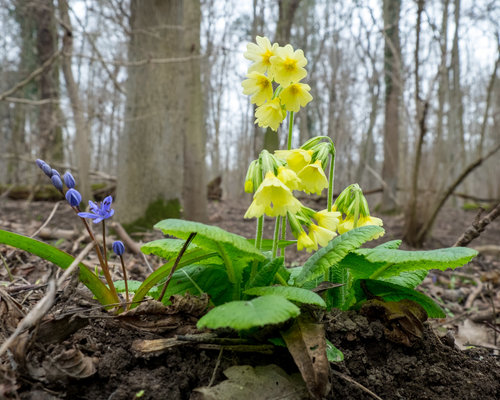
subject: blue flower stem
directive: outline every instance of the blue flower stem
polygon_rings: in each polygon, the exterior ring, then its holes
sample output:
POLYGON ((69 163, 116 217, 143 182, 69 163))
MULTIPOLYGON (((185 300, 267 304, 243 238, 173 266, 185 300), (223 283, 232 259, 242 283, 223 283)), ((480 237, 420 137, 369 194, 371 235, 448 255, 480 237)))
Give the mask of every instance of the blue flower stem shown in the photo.
POLYGON ((263 227, 264 220, 264 216, 262 214, 257 220, 257 226, 255 243, 255 247, 260 250, 261 250, 262 245, 263 227))
POLYGON ((293 125, 294 117, 294 112, 292 111, 290 111, 289 118, 289 130, 288 135, 287 150, 291 150, 292 140, 293 125))
MULTIPOLYGON (((90 227, 85 219, 80 217, 87 230, 92 241, 93 241, 97 256, 107 283, 112 294, 117 304, 119 301, 118 295, 110 274, 101 252, 100 247, 90 227)), ((78 208, 74 207, 75 212, 78 213, 78 208)))
POLYGON ((176 259, 164 284, 161 292, 159 298, 158 296, 158 301, 162 302, 162 300, 164 296, 169 284, 176 269, 179 264, 182 257, 189 245, 196 235, 197 234, 196 232, 192 232, 188 237, 183 246, 178 254, 176 259))
POLYGON ((125 309, 128 310, 130 306, 130 302, 128 288, 128 283, 126 269, 122 255, 119 255, 120 259, 123 273, 124 279, 125 288, 126 304, 125 309))
POLYGON ((276 217, 274 234, 272 248, 272 256, 273 258, 277 256, 277 248, 278 248, 277 244, 278 244, 280 228, 281 216, 277 216, 279 217, 276 217))
POLYGON ((328 212, 331 212, 333 199, 332 200, 333 194, 334 174, 335 158, 335 154, 334 151, 331 155, 330 163, 329 176, 328 197, 327 204, 327 208, 328 212))

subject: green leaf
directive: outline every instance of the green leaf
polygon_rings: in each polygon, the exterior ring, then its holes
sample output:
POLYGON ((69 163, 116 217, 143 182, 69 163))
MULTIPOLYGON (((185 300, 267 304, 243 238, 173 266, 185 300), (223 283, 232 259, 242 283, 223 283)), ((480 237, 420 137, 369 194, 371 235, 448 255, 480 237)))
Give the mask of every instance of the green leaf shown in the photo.
POLYGON ((398 275, 403 272, 410 271, 424 270, 428 271, 432 269, 446 270, 448 268, 456 268, 462 266, 468 262, 479 253, 475 250, 463 247, 455 247, 451 248, 421 251, 409 251, 394 249, 374 248, 376 249, 358 249, 352 253, 363 258, 369 263, 363 266, 363 262, 357 262, 352 264, 349 268, 353 271, 366 276, 369 272, 369 278, 374 279, 382 279, 398 275))
POLYGON ((342 352, 338 349, 327 339, 325 339, 326 341, 326 348, 327 358, 329 362, 340 362, 344 360, 344 356, 342 352))
MULTIPOLYGON (((161 281, 167 278, 176 260, 171 260, 157 269, 147 277, 136 292, 132 301, 135 302, 140 302, 147 295, 149 291, 161 281)), ((188 265, 196 263, 210 258, 217 254, 213 253, 206 253, 206 251, 202 249, 198 249, 186 255, 185 255, 178 264, 177 269, 179 270, 188 265)), ((132 307, 134 307, 138 304, 133 304, 132 307)))
MULTIPOLYGON (((243 237, 226 231, 218 227, 211 226, 196 222, 177 219, 167 219, 157 223, 153 228, 161 230, 165 234, 171 235, 181 239, 187 239, 191 233, 195 232, 197 233, 192 242, 202 248, 220 253, 222 247, 227 255, 234 257, 260 260, 261 261, 265 260, 265 256, 243 237)), ((227 256, 221 253, 222 258, 227 256)))
POLYGON ((284 297, 289 300, 300 303, 316 305, 325 308, 326 306, 324 300, 316 293, 306 289, 296 287, 288 286, 266 286, 264 287, 254 287, 245 291, 244 293, 249 295, 260 296, 271 295, 275 295, 284 297))
POLYGON ((306 261, 300 274, 295 278, 295 286, 303 286, 306 282, 315 278, 323 274, 330 268, 334 266, 338 263, 351 251, 358 248, 364 243, 377 237, 385 231, 381 227, 375 226, 363 226, 352 230, 338 236, 327 245, 319 250, 306 261))
MULTIPOLYGON (((38 240, 4 230, 0 230, 0 243, 12 246, 28 252, 53 263, 63 269, 68 268, 70 264, 74 261, 74 257, 63 251, 38 240)), ((85 264, 79 263, 79 280, 88 287, 102 305, 117 303, 111 292, 85 264)))
POLYGON ((275 276, 278 271, 280 267, 284 265, 284 257, 279 257, 268 261, 265 263, 261 263, 260 267, 258 271, 253 278, 254 279, 249 280, 247 287, 251 288, 258 286, 268 286, 274 282, 275 276))
POLYGON ((394 249, 398 249, 400 246, 402 242, 401 240, 393 240, 381 244, 375 247, 376 248, 381 249, 379 248, 394 249))
MULTIPOLYGON (((171 296, 177 294, 183 295, 188 292, 194 295, 198 295, 202 293, 208 293, 213 304, 218 305, 231 300, 232 286, 227 277, 226 269, 220 265, 198 265, 194 264, 175 271, 164 296, 164 301, 168 301, 171 296)), ((158 294, 155 296, 149 292, 150 295, 157 298, 160 292, 161 284, 158 287, 158 294)))
MULTIPOLYGON (((185 240, 175 239, 160 239, 153 241, 149 242, 141 246, 141 251, 145 254, 154 254, 165 259, 170 259, 176 257, 181 250, 184 245, 185 240)), ((193 243, 191 243, 188 248, 184 254, 187 254, 198 248, 200 248, 193 243)))
POLYGON ((277 324, 298 316, 301 310, 295 305, 281 296, 270 295, 255 298, 249 301, 237 301, 229 302, 214 308, 201 318, 197 324, 197 329, 208 328, 212 329, 225 328, 231 328, 240 331, 271 324, 277 324))
POLYGON ((396 276, 384 277, 379 279, 387 282, 396 284, 408 288, 413 289, 420 285, 428 274, 428 271, 422 270, 418 270, 414 271, 410 271, 402 272, 396 276))
MULTIPOLYGON (((391 283, 378 280, 365 279, 365 283, 367 288, 371 294, 381 297, 386 301, 398 301, 403 299, 407 299, 415 301, 423 307, 430 318, 444 318, 445 314, 439 305, 436 304, 431 298, 420 292, 391 283)), ((357 280, 353 286, 354 297, 358 303, 366 299, 366 296, 361 287, 360 280, 357 280)))

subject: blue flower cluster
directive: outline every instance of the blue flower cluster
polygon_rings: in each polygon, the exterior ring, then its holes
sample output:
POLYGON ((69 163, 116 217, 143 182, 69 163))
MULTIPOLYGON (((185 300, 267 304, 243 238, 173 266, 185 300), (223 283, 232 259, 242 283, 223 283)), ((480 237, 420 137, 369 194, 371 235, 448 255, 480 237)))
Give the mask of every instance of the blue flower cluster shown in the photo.
MULTIPOLYGON (((82 196, 75 188, 76 183, 74 178, 69 171, 65 173, 62 179, 59 172, 44 161, 38 158, 36 161, 37 166, 50 178, 54 187, 64 195, 69 204, 73 207, 79 207, 82 200, 82 196), (69 189, 64 193, 63 183, 69 189)), ((112 196, 108 196, 99 204, 89 201, 89 208, 90 212, 78 212, 78 215, 82 218, 87 218, 92 219, 94 223, 98 223, 114 215, 114 211, 111 207, 112 201, 113 201, 112 196)))

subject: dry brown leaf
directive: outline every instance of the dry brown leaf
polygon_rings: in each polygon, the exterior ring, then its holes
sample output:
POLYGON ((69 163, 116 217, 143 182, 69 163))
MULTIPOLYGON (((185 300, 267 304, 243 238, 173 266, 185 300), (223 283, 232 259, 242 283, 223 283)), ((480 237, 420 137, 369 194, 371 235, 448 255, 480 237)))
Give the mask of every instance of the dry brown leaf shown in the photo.
POLYGON ((299 369, 310 393, 314 398, 321 399, 328 393, 331 387, 329 376, 330 366, 326 352, 326 345, 324 325, 316 323, 306 314, 301 314, 294 322, 288 330, 281 333, 293 358, 299 369))
POLYGON ((247 400, 251 399, 268 400, 278 399, 297 400, 305 400, 310 398, 304 383, 299 374, 289 375, 279 367, 275 365, 271 365, 256 367, 245 365, 243 366, 233 366, 225 370, 224 374, 228 379, 213 387, 203 387, 195 389, 191 395, 190 400, 247 400))

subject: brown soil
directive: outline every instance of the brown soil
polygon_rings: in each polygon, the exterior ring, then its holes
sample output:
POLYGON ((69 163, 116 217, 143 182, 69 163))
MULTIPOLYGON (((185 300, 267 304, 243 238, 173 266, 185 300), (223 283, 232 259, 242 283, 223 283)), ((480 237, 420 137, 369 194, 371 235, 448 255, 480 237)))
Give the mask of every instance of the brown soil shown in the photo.
MULTIPOLYGON (((63 321, 58 324, 47 322, 21 336, 13 349, 0 360, 0 398, 45 399, 189 399, 194 388, 208 385, 211 380, 216 384, 224 379, 223 370, 234 365, 258 365, 277 364, 289 374, 298 372, 285 348, 276 347, 272 355, 201 349, 194 343, 147 354, 134 350, 133 341, 173 336, 177 331, 162 333, 140 330, 102 311, 85 288, 79 285, 77 290, 61 292, 45 321, 63 321), (77 362, 88 369, 67 370, 61 366, 60 354, 78 351, 77 362)), ((448 299, 445 295, 441 303, 449 310, 453 310, 455 319, 427 323, 423 339, 410 348, 390 341, 385 336, 382 324, 355 313, 334 311, 323 317, 328 339, 345 354, 344 361, 331 364, 332 389, 327 398, 370 399, 375 398, 358 385, 364 386, 383 399, 500 399, 500 360, 494 339, 495 321, 488 326, 481 323, 480 329, 487 330, 489 341, 479 343, 471 350, 459 350, 453 339, 459 315, 470 316, 463 308, 464 299, 448 299)), ((50 264, 27 254, 0 245, 0 251, 15 278, 12 284, 3 269, 0 274, 10 298, 19 303, 26 313, 45 294, 46 287, 22 291, 10 290, 23 285, 46 283, 53 272, 50 264)), ((32 234, 48 215, 54 204, 40 202, 33 206, 23 202, 5 201, 0 208, 0 225, 3 229, 32 234)), ((430 248, 451 245, 473 220, 475 213, 447 209, 438 220, 433 239, 426 245, 430 248)), ((212 223, 250 238, 254 232, 254 223, 242 220, 244 206, 224 203, 210 203, 212 223)), ((465 269, 469 275, 479 277, 499 269, 499 256, 481 256, 465 269)), ((449 292, 450 275, 446 272, 428 279, 422 288, 431 294, 449 292), (439 293, 433 288, 443 285, 439 293)), ((77 225, 71 211, 63 204, 49 227, 71 229, 77 225)), ((490 297, 496 302, 500 283, 493 281, 484 284, 484 291, 474 304, 475 308, 488 307, 490 297)), ((6 312, 5 299, 1 298, 0 305, 3 321, 0 332, 2 342, 15 328, 15 315, 6 312)), ((499 243, 500 221, 495 221, 474 244, 499 243)), ((401 217, 384 218, 387 234, 384 240, 401 237, 401 217)), ((137 279, 147 273, 142 258, 128 255, 127 262, 131 267, 132 276, 137 279)), ((461 290, 466 298, 472 291, 470 282, 454 283, 453 290, 461 290)), ((286 256, 298 264, 305 256, 292 250, 286 256)), ((146 241, 162 236, 157 233, 145 233, 141 240, 146 241)), ((70 252, 73 243, 66 241, 58 245, 70 252)), ((272 232, 272 223, 267 223, 266 232, 272 232)), ((152 266, 158 265, 158 261, 151 257, 152 266)), ((180 327, 186 331, 192 322, 180 327)))

